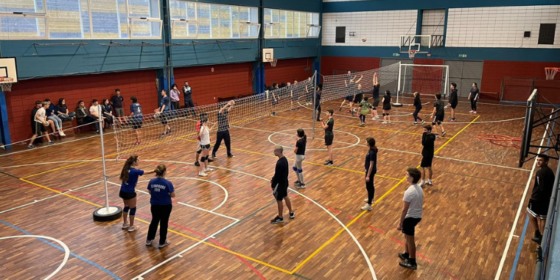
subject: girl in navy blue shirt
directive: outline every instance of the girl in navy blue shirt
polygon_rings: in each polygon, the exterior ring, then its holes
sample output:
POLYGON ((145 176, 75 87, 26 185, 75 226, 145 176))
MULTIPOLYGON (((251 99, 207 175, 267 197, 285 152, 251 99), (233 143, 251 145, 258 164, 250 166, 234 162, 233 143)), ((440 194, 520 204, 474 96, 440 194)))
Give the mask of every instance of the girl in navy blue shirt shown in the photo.
POLYGON ((160 163, 154 171, 157 177, 153 179, 151 179, 148 185, 148 190, 151 196, 150 202, 151 206, 152 220, 150 224, 146 244, 146 246, 151 246, 152 242, 155 238, 158 226, 160 227, 160 239, 158 248, 163 248, 171 243, 167 240, 167 232, 169 219, 172 208, 172 202, 171 198, 175 196, 173 184, 164 178, 166 171, 166 166, 160 163))
POLYGON ((472 86, 471 90, 468 97, 468 101, 469 99, 471 103, 471 109, 470 113, 478 114, 477 113, 477 104, 476 104, 479 98, 479 90, 477 84, 478 83, 473 83, 472 86))
POLYGON ((414 121, 413 125, 417 125, 419 120, 422 123, 420 124, 424 124, 425 121, 418 116, 419 113, 422 108, 422 106, 419 94, 418 92, 414 92, 413 94, 414 98, 413 104, 409 104, 409 106, 414 106, 415 108, 415 110, 413 114, 414 120, 414 121))
POLYGON ((374 183, 374 177, 376 173, 377 169, 377 154, 378 150, 376 146, 376 140, 372 137, 365 138, 369 149, 365 159, 365 179, 368 196, 365 200, 367 204, 360 209, 364 210, 371 211, 375 192, 374 183))
POLYGON ((162 89, 161 94, 162 96, 159 108, 155 110, 156 115, 158 115, 161 122, 164 128, 162 135, 163 136, 168 135, 171 131, 171 129, 167 121, 170 116, 169 114, 170 106, 170 100, 168 96, 167 95, 167 91, 162 89))
POLYGON ((145 173, 143 170, 134 168, 139 163, 137 154, 129 157, 125 163, 121 172, 120 179, 122 183, 119 195, 123 200, 124 205, 123 212, 123 224, 122 229, 131 232, 138 230, 138 227, 134 225, 135 213, 136 213, 137 197, 135 190, 139 177, 145 174, 149 174, 154 172, 149 172, 145 173), (130 218, 130 224, 128 224, 128 215, 130 218))

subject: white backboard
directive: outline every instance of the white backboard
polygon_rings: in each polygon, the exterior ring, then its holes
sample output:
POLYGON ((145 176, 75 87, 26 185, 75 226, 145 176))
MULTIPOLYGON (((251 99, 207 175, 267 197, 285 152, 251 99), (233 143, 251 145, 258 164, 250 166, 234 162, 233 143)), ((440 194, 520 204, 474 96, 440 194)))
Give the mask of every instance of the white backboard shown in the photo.
MULTIPOLYGON (((11 83, 17 83, 18 81, 17 70, 16 59, 14 58, 0 58, 0 77, 3 78, 11 78, 14 80, 9 82, 11 83)), ((5 82, 1 82, 0 80, 0 83, 7 83, 5 82)))

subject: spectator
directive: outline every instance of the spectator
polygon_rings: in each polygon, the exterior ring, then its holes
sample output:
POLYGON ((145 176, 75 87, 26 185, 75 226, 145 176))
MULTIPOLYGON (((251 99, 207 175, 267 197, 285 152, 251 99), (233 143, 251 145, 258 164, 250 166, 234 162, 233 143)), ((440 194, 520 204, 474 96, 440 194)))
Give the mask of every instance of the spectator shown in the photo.
POLYGON ((100 131, 100 125, 98 120, 100 116, 99 108, 99 104, 97 99, 93 99, 92 101, 92 105, 90 106, 89 111, 92 117, 95 119, 96 133, 99 133, 100 131))
POLYGON ((77 118, 77 122, 79 125, 84 124, 88 124, 93 122, 97 122, 97 120, 90 114, 88 109, 85 106, 84 102, 81 99, 78 103, 78 107, 76 109, 77 118))
POLYGON ((151 196, 150 201, 151 206, 152 220, 150 224, 146 244, 146 246, 151 246, 156 234, 158 226, 160 227, 160 239, 158 248, 163 248, 169 245, 170 243, 167 239, 167 232, 169 220, 172 209, 172 202, 171 198, 175 196, 174 188, 172 183, 164 178, 166 171, 166 166, 163 164, 159 164, 155 170, 156 178, 150 180, 148 186, 148 190, 151 196))
POLYGON ((103 101, 102 108, 102 112, 103 116, 108 123, 111 124, 112 124, 114 120, 113 115, 113 106, 110 104, 108 99, 104 99, 103 101))
POLYGON ((533 236, 532 240, 540 245, 544 230, 550 201, 554 186, 555 175, 551 168, 548 165, 549 157, 545 154, 539 154, 537 157, 537 165, 539 169, 536 173, 535 182, 527 210, 531 216, 530 220, 535 230, 534 238, 533 236))
POLYGON ((32 119, 31 117, 32 125, 33 135, 27 148, 35 148, 33 143, 38 135, 40 134, 44 135, 47 139, 49 145, 54 144, 50 139, 46 129, 49 125, 47 121, 45 108, 48 106, 48 102, 42 102, 38 100, 35 102, 36 106, 32 111, 32 119))
POLYGON ((121 95, 120 89, 115 89, 115 93, 116 94, 111 97, 111 104, 113 105, 115 112, 115 114, 120 123, 124 121, 124 119, 125 115, 123 107, 124 98, 121 95))
POLYGON ((47 102, 46 112, 47 118, 49 122, 54 133, 58 132, 60 136, 66 136, 63 131, 62 128, 62 121, 57 115, 57 110, 55 106, 51 103, 50 99, 45 99, 45 102, 47 102))
POLYGON ((76 114, 75 112, 69 112, 66 102, 64 98, 60 98, 58 103, 56 107, 57 109, 59 119, 60 118, 64 121, 71 120, 75 118, 76 114))
POLYGON ((195 118, 196 116, 196 114, 194 110, 194 103, 192 97, 192 89, 189 85, 188 82, 185 82, 185 84, 183 88, 184 100, 185 108, 190 108, 187 112, 186 114, 187 118, 189 113, 191 113, 195 118))
POLYGON ((171 108, 172 110, 176 110, 180 109, 180 92, 176 84, 173 84, 170 92, 171 104, 171 108))

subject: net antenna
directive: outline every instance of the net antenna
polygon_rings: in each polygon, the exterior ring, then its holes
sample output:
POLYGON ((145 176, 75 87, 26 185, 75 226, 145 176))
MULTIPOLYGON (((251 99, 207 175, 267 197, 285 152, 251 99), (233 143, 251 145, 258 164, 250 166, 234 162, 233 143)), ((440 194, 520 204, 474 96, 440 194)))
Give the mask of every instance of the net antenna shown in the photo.
POLYGON ((16 58, 0 58, 0 85, 3 92, 10 92, 12 88, 12 85, 18 82, 18 80, 16 58))
POLYGON ((555 75, 557 74, 560 69, 560 68, 554 67, 546 67, 545 70, 546 76, 546 80, 554 80, 555 75))

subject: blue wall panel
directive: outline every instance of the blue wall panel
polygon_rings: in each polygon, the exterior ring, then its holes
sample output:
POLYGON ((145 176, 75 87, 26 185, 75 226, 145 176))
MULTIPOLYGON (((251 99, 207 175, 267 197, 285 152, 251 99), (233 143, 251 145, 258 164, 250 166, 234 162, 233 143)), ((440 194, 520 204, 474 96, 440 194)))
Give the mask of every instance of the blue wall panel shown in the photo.
POLYGON ((263 48, 274 48, 274 57, 278 59, 304 58, 307 57, 317 57, 319 54, 319 49, 321 46, 321 41, 317 38, 312 39, 270 39, 265 41, 263 48))
POLYGON ((263 7, 266 8, 282 9, 289 10, 299 11, 316 12, 320 12, 322 3, 322 0, 267 0, 263 0, 263 7))
MULTIPOLYGON (((172 56, 172 65, 175 67, 180 67, 201 65, 224 64, 230 63, 249 62, 256 61, 258 54, 258 43, 256 39, 251 40, 225 41, 218 43, 214 40, 196 41, 199 42, 208 44, 201 44, 189 46, 175 46, 171 48, 172 56)), ((182 44, 188 44, 193 42, 189 40, 174 40, 173 43, 182 44)))
POLYGON ((327 2, 323 3, 323 13, 344 12, 367 11, 398 10, 421 9, 433 9, 456 8, 482 7, 505 6, 519 6, 542 5, 559 5, 559 0, 510 0, 506 1, 500 0, 459 0, 461 1, 439 0, 422 1, 414 0, 376 0, 372 1, 362 1, 340 2, 327 2))

